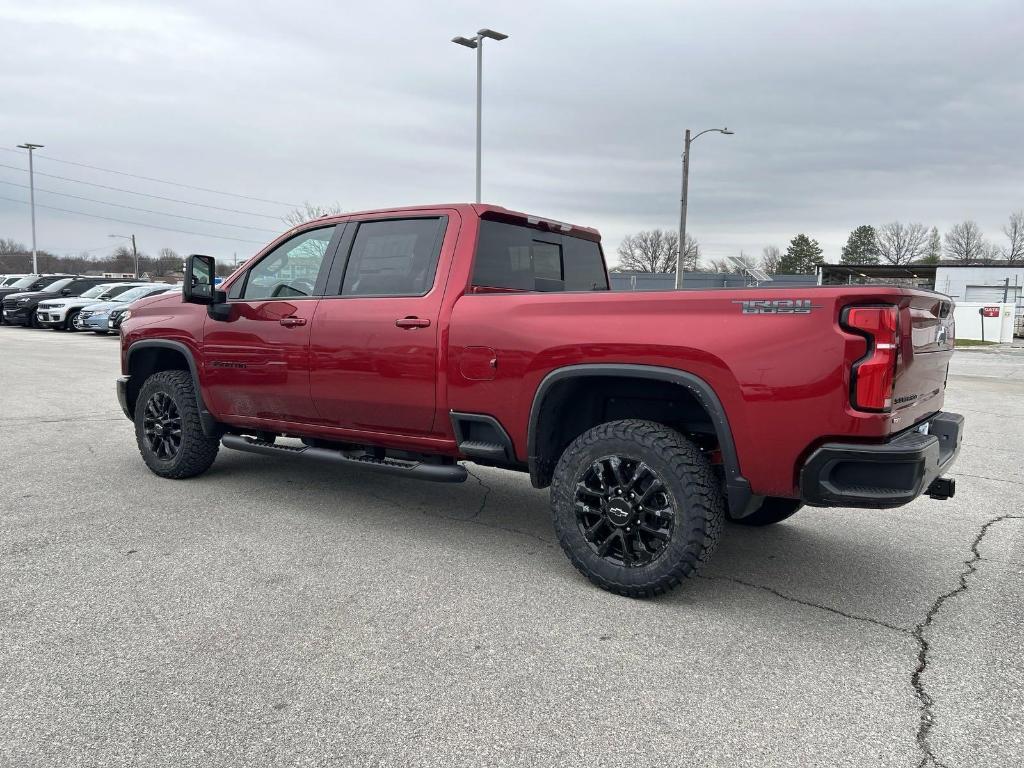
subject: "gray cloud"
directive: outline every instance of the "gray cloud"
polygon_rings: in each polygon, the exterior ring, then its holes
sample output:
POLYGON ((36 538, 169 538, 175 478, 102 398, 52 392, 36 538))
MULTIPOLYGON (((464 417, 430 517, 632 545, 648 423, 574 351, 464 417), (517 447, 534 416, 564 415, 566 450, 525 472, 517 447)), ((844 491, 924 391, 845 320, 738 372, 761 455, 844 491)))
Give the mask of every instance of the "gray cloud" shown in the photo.
MULTIPOLYGON (((338 202, 347 209, 470 199, 473 179, 473 55, 447 40, 488 24, 511 37, 486 49, 484 197, 497 203, 601 228, 609 253, 627 232, 677 224, 681 131, 728 124, 736 136, 705 135, 693 148, 690 226, 711 256, 785 243, 800 230, 818 238, 834 259, 849 230, 861 223, 911 219, 942 228, 971 216, 993 237, 1011 210, 1024 207, 1024 157, 1020 126, 1024 118, 1024 7, 1017 1, 962 4, 928 2, 748 2, 538 3, 511 4, 384 2, 373 4, 306 3, 0 3, 5 44, 0 50, 0 131, 9 146, 28 140, 44 143, 37 170, 230 207, 224 199, 46 162, 45 155, 280 200, 338 202)), ((132 227, 40 210, 40 247, 76 250, 107 245, 106 234, 132 227)), ((136 227, 143 248, 248 255, 256 246, 136 227)), ((239 224, 260 220, 140 199, 40 177, 38 187, 239 224)), ((40 194, 39 203, 153 224, 249 238, 242 230, 195 224, 40 194)), ((0 236, 29 240, 27 206, 0 200, 0 236)), ((0 181, 24 182, 25 174, 0 167, 0 181)), ((23 198, 24 190, 0 184, 0 196, 23 198)), ((281 208, 245 202, 246 209, 278 214, 281 208)), ((0 152, 0 163, 20 165, 24 158, 0 152)))

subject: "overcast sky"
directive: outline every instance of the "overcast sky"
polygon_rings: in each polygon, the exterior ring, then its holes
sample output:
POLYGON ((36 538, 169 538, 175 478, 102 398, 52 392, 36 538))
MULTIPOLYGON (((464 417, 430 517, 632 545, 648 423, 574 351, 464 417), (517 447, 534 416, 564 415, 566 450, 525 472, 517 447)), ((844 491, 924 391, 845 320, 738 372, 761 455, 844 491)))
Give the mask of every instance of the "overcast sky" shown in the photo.
MULTIPOLYGON (((645 228, 677 228, 682 130, 728 125, 736 135, 705 134, 693 147, 688 227, 711 258, 785 244, 799 231, 818 239, 834 262, 850 228, 898 219, 941 228, 971 217, 995 240, 1010 211, 1024 207, 1024 2, 877 1, 599 2, 268 2, 55 3, 0 0, 0 147, 39 142, 36 171, 239 211, 188 206, 36 175, 37 188, 222 223, 188 221, 39 192, 37 203, 136 223, 111 222, 38 208, 38 247, 58 252, 107 251, 115 242, 106 235, 136 233, 142 249, 248 256, 284 226, 274 218, 288 208, 180 188, 58 163, 48 157, 285 202, 339 203, 345 210, 473 199, 475 54, 448 41, 488 25, 511 36, 486 48, 484 87, 484 200, 601 229, 610 257, 624 234, 645 228), (155 230, 152 225, 239 238, 244 242, 155 230)), ((24 156, 0 150, 0 197, 28 201, 27 176, 24 156)), ((0 236, 30 241, 28 205, 0 198, 0 236)))

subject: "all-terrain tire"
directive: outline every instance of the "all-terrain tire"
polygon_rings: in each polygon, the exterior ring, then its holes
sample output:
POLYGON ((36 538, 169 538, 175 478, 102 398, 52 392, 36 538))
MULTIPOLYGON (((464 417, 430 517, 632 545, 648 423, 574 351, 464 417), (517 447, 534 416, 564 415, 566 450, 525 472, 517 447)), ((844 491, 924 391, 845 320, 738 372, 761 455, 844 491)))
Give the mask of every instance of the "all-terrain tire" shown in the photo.
POLYGON ((803 502, 798 499, 792 499, 776 497, 766 497, 759 508, 749 515, 735 520, 730 515, 728 519, 733 523, 753 527, 761 527, 777 523, 789 518, 803 507, 803 502))
POLYGON ((677 431, 655 422, 631 419, 604 423, 583 433, 566 448, 556 466, 552 480, 551 499, 554 525, 560 544, 574 566, 597 586, 627 597, 650 597, 672 590, 685 579, 694 576, 715 550, 722 530, 725 506, 719 482, 705 456, 697 446, 677 431), (629 566, 601 556, 584 534, 577 517, 576 496, 578 485, 595 463, 611 455, 646 464, 662 483, 674 515, 670 536, 652 562, 629 566))
POLYGON ((172 370, 155 373, 145 380, 136 401, 134 419, 136 436, 139 449, 146 464, 152 472, 162 477, 174 479, 190 478, 204 473, 214 463, 220 444, 218 439, 205 436, 202 429, 193 381, 188 371, 172 370), (147 405, 154 397, 163 394, 172 401, 180 422, 180 444, 172 457, 164 457, 157 454, 146 435, 146 419, 147 405))

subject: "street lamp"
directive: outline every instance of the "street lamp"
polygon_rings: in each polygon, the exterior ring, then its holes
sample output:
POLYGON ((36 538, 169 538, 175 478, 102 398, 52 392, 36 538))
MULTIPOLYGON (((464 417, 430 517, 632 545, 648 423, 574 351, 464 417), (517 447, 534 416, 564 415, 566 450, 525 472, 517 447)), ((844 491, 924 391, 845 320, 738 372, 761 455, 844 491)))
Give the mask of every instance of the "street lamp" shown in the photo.
POLYGON ((135 234, 127 235, 110 234, 108 237, 113 238, 117 238, 130 239, 132 245, 132 249, 135 265, 135 277, 139 278, 139 260, 136 245, 135 234))
POLYGON ((477 34, 470 38, 459 36, 452 38, 452 42, 476 50, 477 68, 476 91, 476 182, 475 187, 477 204, 481 202, 481 165, 482 141, 481 137, 482 121, 482 83, 483 41, 485 37, 497 41, 505 40, 508 35, 485 28, 479 30, 477 34))
POLYGON ((690 149, 691 143, 704 134, 710 132, 716 132, 726 135, 733 135, 734 131, 724 128, 712 128, 701 131, 691 138, 690 128, 685 131, 683 162, 679 239, 679 250, 677 259, 676 270, 675 288, 680 290, 683 286, 683 259, 686 247, 686 222, 688 199, 688 182, 690 149))
POLYGON ((38 148, 42 148, 44 145, 35 144, 27 142, 16 147, 28 150, 29 158, 30 188, 31 231, 32 237, 32 273, 38 274, 37 252, 36 241, 36 230, 34 200, 34 182, 33 151, 38 148))

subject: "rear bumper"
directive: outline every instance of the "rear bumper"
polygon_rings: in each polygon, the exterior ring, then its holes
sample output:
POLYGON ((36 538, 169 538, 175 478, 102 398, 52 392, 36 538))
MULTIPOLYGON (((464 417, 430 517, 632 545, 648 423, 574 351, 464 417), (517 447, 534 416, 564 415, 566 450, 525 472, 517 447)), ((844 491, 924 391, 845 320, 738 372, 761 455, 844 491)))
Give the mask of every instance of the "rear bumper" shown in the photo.
POLYGON ((928 434, 923 434, 915 428, 881 444, 827 443, 813 452, 800 472, 800 491, 804 502, 812 506, 833 507, 890 508, 906 504, 926 492, 936 498, 946 498, 953 495, 955 489, 951 481, 940 480, 941 475, 953 464, 960 450, 964 418, 958 414, 942 412, 927 420, 928 434))

